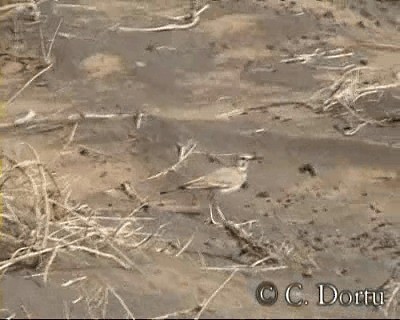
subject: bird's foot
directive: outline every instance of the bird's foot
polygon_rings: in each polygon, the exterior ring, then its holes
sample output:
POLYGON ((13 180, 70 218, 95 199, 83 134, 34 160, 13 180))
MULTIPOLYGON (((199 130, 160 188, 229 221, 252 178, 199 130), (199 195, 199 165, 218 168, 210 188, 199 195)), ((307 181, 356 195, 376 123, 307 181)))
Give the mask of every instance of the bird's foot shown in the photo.
POLYGON ((216 221, 213 216, 213 209, 211 203, 209 206, 210 219, 209 217, 208 222, 210 224, 217 225, 221 225, 221 223, 216 222, 216 221))

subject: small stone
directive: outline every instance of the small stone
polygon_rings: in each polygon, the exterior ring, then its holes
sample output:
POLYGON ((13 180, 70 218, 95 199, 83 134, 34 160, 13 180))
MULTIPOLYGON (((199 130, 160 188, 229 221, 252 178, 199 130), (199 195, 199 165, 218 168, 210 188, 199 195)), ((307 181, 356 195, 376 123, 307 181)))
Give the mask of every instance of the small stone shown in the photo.
POLYGON ((372 210, 376 213, 380 213, 383 211, 379 209, 376 205, 371 203, 369 206, 371 210, 372 210))
POLYGON ((305 164, 299 167, 299 172, 302 173, 308 173, 313 177, 315 177, 317 174, 315 169, 312 164, 308 163, 305 164))
POLYGON ((141 61, 136 61, 136 66, 141 68, 146 67, 146 63, 141 61))
POLYGON ((256 195, 257 198, 269 198, 270 196, 268 192, 266 191, 260 191, 262 192, 258 192, 256 195))
POLYGON ((368 59, 366 58, 361 58, 359 62, 360 62, 360 64, 365 66, 368 65, 368 59))
POLYGON ((358 21, 356 25, 361 28, 365 28, 366 27, 364 22, 360 20, 361 21, 358 21))

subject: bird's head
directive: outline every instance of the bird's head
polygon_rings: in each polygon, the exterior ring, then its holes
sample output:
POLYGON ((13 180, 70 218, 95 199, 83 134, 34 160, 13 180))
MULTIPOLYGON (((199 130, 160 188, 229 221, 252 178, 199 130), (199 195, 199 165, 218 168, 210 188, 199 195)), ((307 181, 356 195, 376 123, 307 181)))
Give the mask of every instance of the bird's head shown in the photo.
POLYGON ((251 160, 255 160, 260 159, 262 158, 254 154, 240 154, 237 156, 236 163, 237 167, 242 171, 246 171, 248 167, 250 159, 251 160))

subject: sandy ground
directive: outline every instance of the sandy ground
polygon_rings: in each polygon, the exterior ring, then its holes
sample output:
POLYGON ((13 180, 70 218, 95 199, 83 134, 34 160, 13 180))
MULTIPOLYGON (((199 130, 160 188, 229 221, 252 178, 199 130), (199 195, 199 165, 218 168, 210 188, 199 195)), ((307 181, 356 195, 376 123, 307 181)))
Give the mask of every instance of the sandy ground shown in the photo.
MULTIPOLYGON (((345 72, 341 67, 352 64, 378 70, 379 82, 366 80, 365 87, 400 82, 400 5, 399 1, 263 1, 210 1, 197 26, 187 30, 159 32, 120 32, 108 29, 117 24, 133 27, 150 27, 171 23, 166 17, 186 14, 188 5, 176 0, 127 1, 83 0, 76 2, 89 7, 59 7, 51 0, 39 6, 47 19, 42 32, 50 40, 62 16, 62 23, 52 51, 54 66, 19 95, 4 111, 3 123, 22 117, 30 110, 42 115, 67 116, 76 112, 101 114, 144 113, 140 128, 130 119, 80 122, 71 141, 72 124, 42 128, 14 128, 1 130, 3 150, 21 161, 29 156, 19 142, 28 142, 36 149, 41 159, 57 178, 69 183, 72 201, 83 203, 108 215, 127 214, 140 204, 138 200, 127 197, 118 186, 128 181, 140 196, 154 203, 161 202, 181 206, 200 205, 200 212, 178 212, 154 205, 137 212, 136 217, 154 218, 144 225, 145 232, 153 232, 163 225, 163 234, 128 254, 144 273, 123 270, 97 257, 79 254, 62 256, 54 262, 46 286, 33 268, 8 271, 1 281, 1 316, 57 318, 102 317, 94 305, 97 289, 110 284, 137 318, 155 317, 181 310, 190 310, 179 317, 192 318, 201 310, 197 307, 217 290, 233 271, 228 266, 255 263, 243 251, 243 245, 222 227, 207 224, 208 206, 206 195, 181 192, 164 195, 159 193, 220 166, 206 154, 257 153, 263 160, 250 162, 247 188, 219 198, 221 207, 227 218, 236 223, 257 220, 253 225, 243 227, 253 238, 292 246, 291 262, 266 263, 237 273, 210 302, 201 317, 294 318, 314 317, 377 318, 383 317, 383 309, 368 306, 318 306, 318 282, 326 282, 347 290, 376 289, 389 280, 398 282, 400 278, 400 130, 397 121, 384 126, 368 125, 353 135, 346 137, 340 129, 350 125, 333 112, 316 112, 303 105, 269 105, 277 101, 311 101, 311 96, 337 79, 345 72), (325 50, 343 48, 354 55, 303 63, 282 63, 282 59, 313 52, 318 48, 325 50), (151 180, 146 179, 177 162, 176 143, 184 144, 190 140, 197 142, 196 151, 176 170, 151 180), (279 289, 278 302, 273 306, 261 306, 255 298, 256 287, 263 280, 273 281, 279 289), (293 307, 284 302, 284 290, 292 281, 304 284, 303 299, 310 300, 308 305, 293 307), (78 285, 62 287, 61 283, 82 276, 88 277, 78 285), (309 163, 316 175, 298 169, 309 163), (191 238, 190 244, 180 256, 175 256, 191 238), (284 269, 264 271, 260 267, 284 267, 284 269), (260 111, 246 109, 265 105, 260 111), (230 113, 244 107, 248 112, 230 113), (217 272, 207 267, 222 267, 217 272)), ((11 46, 12 38, 3 37, 0 44, 1 96, 5 102, 42 67, 34 58, 40 51, 37 26, 28 26, 25 50, 11 46)), ((399 115, 400 88, 394 86, 374 95, 363 97, 357 104, 371 119, 399 115)), ((110 295, 106 317, 125 317, 126 313, 116 297, 110 295)), ((400 316, 395 308, 400 298, 395 297, 387 316, 395 318, 400 316)), ((385 294, 386 305, 392 295, 389 289, 385 294)), ((220 156, 228 163, 231 158, 220 156)))

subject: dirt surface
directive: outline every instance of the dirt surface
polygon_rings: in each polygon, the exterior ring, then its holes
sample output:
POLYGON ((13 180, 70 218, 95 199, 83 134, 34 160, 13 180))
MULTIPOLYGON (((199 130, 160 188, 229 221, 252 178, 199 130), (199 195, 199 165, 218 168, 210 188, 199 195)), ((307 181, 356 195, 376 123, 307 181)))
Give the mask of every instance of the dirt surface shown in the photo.
MULTIPOLYGON (((138 231, 138 240, 163 228, 144 245, 129 251, 129 256, 142 271, 124 270, 95 256, 80 253, 61 255, 51 268, 47 285, 37 274, 43 271, 30 268, 11 270, 1 280, 0 316, 57 318, 104 317, 96 303, 96 289, 111 285, 136 318, 156 317, 186 309, 180 317, 193 318, 200 310, 199 306, 213 294, 229 276, 234 265, 250 265, 258 260, 226 227, 209 224, 207 194, 179 192, 163 195, 159 193, 230 162, 233 158, 224 154, 254 153, 263 158, 250 163, 247 186, 238 192, 218 197, 221 209, 229 220, 235 223, 257 220, 241 227, 255 242, 289 246, 288 257, 269 261, 237 272, 208 304, 201 317, 286 318, 324 317, 365 318, 398 317, 399 296, 394 296, 387 310, 394 286, 385 291, 386 306, 318 306, 318 282, 328 282, 342 290, 377 289, 387 281, 400 282, 400 134, 399 121, 400 87, 395 85, 360 99, 356 105, 368 119, 393 118, 379 125, 371 122, 352 135, 343 135, 358 124, 340 116, 344 112, 319 112, 307 106, 287 101, 313 101, 310 97, 344 75, 346 65, 367 66, 377 74, 380 82, 365 80, 364 86, 398 84, 400 80, 400 1, 348 1, 210 1, 208 9, 201 13, 199 23, 191 29, 160 32, 124 32, 115 30, 116 25, 143 28, 172 23, 165 17, 186 15, 189 5, 176 0, 127 1, 81 0, 81 7, 64 7, 50 0, 40 4, 41 15, 46 17, 43 29, 44 39, 51 39, 61 19, 62 23, 52 49, 53 67, 36 80, 2 110, 2 124, 25 116, 29 109, 42 116, 66 118, 72 114, 135 114, 134 118, 91 121, 81 120, 74 129, 74 123, 2 129, 2 150, 20 161, 30 158, 21 142, 29 143, 56 178, 69 184, 71 202, 85 204, 107 216, 127 215, 140 205, 141 198, 151 204, 134 214, 139 219, 143 218, 143 236, 138 231), (279 289, 278 302, 273 306, 261 306, 254 297, 257 286, 263 280, 273 281, 279 289), (325 51, 343 48, 352 54, 343 57, 286 63, 281 60, 312 53, 318 48, 325 51), (295 281, 304 285, 302 298, 310 301, 308 305, 293 307, 284 302, 284 289, 295 281), (196 141, 196 150, 175 170, 147 180, 178 162, 177 143, 184 144, 196 141), (127 181, 140 197, 128 197, 120 187, 127 181), (88 277, 77 285, 62 287, 63 282, 83 276, 88 277), (200 207, 200 210, 174 210, 173 206, 200 207), (191 238, 188 247, 176 257, 191 238), (272 266, 278 270, 261 270, 272 266)), ((25 26, 27 34, 18 47, 3 25, 0 47, 1 97, 5 102, 43 67, 37 24, 25 26)), ((106 317, 126 317, 126 312, 117 297, 110 293, 106 317)), ((198 0, 198 9, 205 4, 198 0)))

